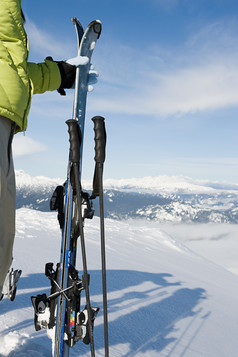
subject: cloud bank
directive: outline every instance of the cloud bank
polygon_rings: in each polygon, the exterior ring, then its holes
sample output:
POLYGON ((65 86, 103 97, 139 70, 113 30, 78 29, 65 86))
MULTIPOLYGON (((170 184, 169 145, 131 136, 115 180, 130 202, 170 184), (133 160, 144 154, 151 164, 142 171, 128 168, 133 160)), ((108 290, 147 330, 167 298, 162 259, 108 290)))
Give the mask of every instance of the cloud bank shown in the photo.
MULTIPOLYGON (((162 117, 220 109, 238 105, 238 44, 234 34, 234 23, 230 24, 219 22, 212 23, 189 35, 184 43, 180 43, 175 49, 160 48, 158 43, 142 51, 138 49, 129 47, 119 43, 102 43, 95 53, 97 66, 99 70, 99 90, 90 98, 89 109, 95 109, 108 113, 121 113, 131 115, 152 115, 162 117)), ((32 45, 33 53, 48 53, 58 57, 62 56, 69 52, 73 46, 70 42, 67 47, 58 39, 39 28, 32 22, 28 21, 27 29, 32 45)))
POLYGON ((47 149, 46 146, 37 141, 34 140, 28 137, 18 134, 19 135, 15 136, 13 143, 13 153, 14 157, 19 157, 23 156, 36 154, 36 153, 44 151, 47 149))

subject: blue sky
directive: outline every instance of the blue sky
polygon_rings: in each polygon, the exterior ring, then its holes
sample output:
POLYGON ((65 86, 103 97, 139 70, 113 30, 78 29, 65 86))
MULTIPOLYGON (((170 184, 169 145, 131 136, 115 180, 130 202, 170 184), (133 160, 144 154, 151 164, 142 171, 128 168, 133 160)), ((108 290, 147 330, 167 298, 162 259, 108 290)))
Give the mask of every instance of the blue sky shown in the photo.
MULTIPOLYGON (((77 16, 85 28, 92 19, 102 20, 103 29, 101 37, 97 44, 92 61, 99 74, 99 80, 93 92, 88 94, 88 98, 83 167, 83 177, 88 180, 93 176, 94 156, 93 126, 90 119, 95 115, 105 116, 108 139, 105 178, 124 178, 166 175, 183 175, 195 178, 233 182, 238 181, 238 149, 237 145, 238 121, 238 2, 234 0, 106 0, 99 1, 95 0, 40 1, 22 0, 23 9, 27 19, 26 26, 30 44, 30 61, 40 62, 49 55, 58 60, 70 58, 76 56, 76 38, 71 18, 77 16)), ((66 97, 61 97, 57 92, 34 96, 29 117, 28 132, 16 135, 14 144, 15 168, 24 170, 33 175, 41 175, 65 178, 68 155, 68 135, 65 121, 72 116, 73 91, 69 90, 66 97)))

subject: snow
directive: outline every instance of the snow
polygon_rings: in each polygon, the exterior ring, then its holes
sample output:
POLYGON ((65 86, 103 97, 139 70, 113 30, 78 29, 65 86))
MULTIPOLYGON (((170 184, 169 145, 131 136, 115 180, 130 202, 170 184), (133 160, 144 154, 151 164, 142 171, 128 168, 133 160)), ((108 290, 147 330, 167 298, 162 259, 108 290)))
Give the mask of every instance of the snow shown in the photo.
MULTIPOLYGON (((174 225, 154 223, 141 220, 118 221, 105 219, 106 234, 108 293, 110 356, 115 357, 123 356, 152 357, 162 356, 177 357, 237 357, 238 343, 237 335, 238 325, 238 309, 237 305, 238 285, 238 261, 234 259, 237 254, 237 226, 225 224, 203 225, 174 225)), ((44 275, 44 266, 46 262, 57 262, 59 258, 60 244, 60 233, 55 212, 48 213, 22 208, 17 211, 17 225, 14 267, 22 269, 23 274, 19 282, 19 290, 15 301, 11 302, 5 298, 0 302, 0 357, 51 357, 51 341, 48 337, 46 331, 34 332, 33 309, 31 305, 30 296, 49 291, 49 281, 44 275)), ((92 305, 102 307, 100 257, 99 219, 95 217, 85 223, 86 248, 88 255, 88 267, 91 276, 90 283, 92 305)), ((103 319, 102 308, 95 322, 95 336, 96 356, 103 356, 103 319)), ((70 356, 90 356, 89 347, 80 342, 70 350, 70 356)), ((80 263, 80 253, 77 259, 80 263)))
POLYGON ((235 192, 237 193, 238 188, 238 184, 231 184, 224 182, 211 181, 194 179, 180 175, 179 176, 175 176, 159 175, 161 176, 153 177, 148 176, 146 177, 140 178, 122 179, 118 180, 108 179, 104 181, 104 187, 113 189, 123 189, 126 191, 132 191, 155 194, 158 193, 188 193, 198 194, 203 193, 212 193, 226 191, 235 192))
MULTIPOLYGON (((238 194, 238 184, 230 184, 226 182, 211 181, 194 179, 180 175, 181 176, 173 176, 161 175, 156 177, 151 177, 149 176, 141 178, 119 179, 104 179, 104 189, 116 189, 133 192, 150 193, 154 194, 165 193, 188 193, 196 194, 205 193, 220 193, 224 191, 233 194, 238 194)), ((61 185, 65 180, 61 178, 50 178, 42 176, 31 176, 22 170, 16 170, 16 182, 18 187, 27 186, 57 185, 57 184, 61 185)), ((92 181, 84 180, 83 185, 84 189, 92 189, 92 181)))
POLYGON ((45 185, 50 186, 48 185, 56 187, 58 185, 63 185, 61 184, 65 181, 63 179, 57 178, 53 178, 53 179, 43 176, 32 176, 28 174, 22 170, 16 170, 15 174, 16 178, 16 184, 18 188, 29 186, 27 187, 40 187, 45 185))

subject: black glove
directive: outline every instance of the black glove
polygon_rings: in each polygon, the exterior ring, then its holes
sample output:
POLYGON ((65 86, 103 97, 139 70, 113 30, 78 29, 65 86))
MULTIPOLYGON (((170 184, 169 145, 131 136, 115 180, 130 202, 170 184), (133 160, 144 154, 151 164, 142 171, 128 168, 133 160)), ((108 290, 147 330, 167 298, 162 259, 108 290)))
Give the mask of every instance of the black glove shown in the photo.
MULTIPOLYGON (((63 89, 68 88, 68 89, 73 87, 75 81, 76 71, 77 66, 89 64, 88 63, 89 60, 87 56, 78 56, 65 61, 54 61, 52 57, 47 57, 46 60, 53 61, 57 64, 60 71, 61 77, 61 84, 59 88, 56 90, 62 95, 66 95, 65 90, 63 89)), ((97 81, 98 73, 92 69, 90 67, 88 74, 89 74, 88 81, 88 91, 92 91, 93 89, 92 83, 94 85, 97 81)))
POLYGON ((76 70, 76 66, 70 64, 65 62, 66 61, 54 61, 52 57, 48 56, 47 58, 46 56, 46 60, 52 61, 56 63, 57 63, 58 67, 60 71, 61 77, 61 84, 59 88, 56 90, 62 95, 66 95, 64 88, 71 88, 73 85, 75 81, 76 70))
POLYGON ((64 88, 71 88, 73 85, 75 81, 76 70, 76 66, 69 64, 64 61, 55 61, 57 64, 59 68, 61 76, 61 84, 57 91, 62 95, 66 95, 64 88))

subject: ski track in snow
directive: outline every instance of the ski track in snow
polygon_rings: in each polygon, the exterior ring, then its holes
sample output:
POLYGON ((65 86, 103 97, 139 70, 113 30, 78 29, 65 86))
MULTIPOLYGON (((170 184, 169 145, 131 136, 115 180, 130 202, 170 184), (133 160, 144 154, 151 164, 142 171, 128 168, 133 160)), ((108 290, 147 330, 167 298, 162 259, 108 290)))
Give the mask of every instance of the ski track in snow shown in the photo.
MULTIPOLYGON (((236 357, 238 349, 237 331, 238 327, 238 309, 237 305, 238 283, 238 276, 228 271, 229 267, 229 255, 224 257, 216 251, 209 260, 208 253, 222 242, 224 246, 236 249, 237 228, 229 225, 208 227, 208 232, 206 237, 206 226, 192 225, 179 228, 136 220, 120 221, 106 219, 106 234, 109 324, 110 356, 115 357, 123 356, 152 357, 164 356, 173 357, 236 357), (228 240, 222 239, 222 233, 224 237, 230 236, 228 240), (203 256, 207 246, 207 258, 203 256)), ((24 208, 17 210, 17 228, 14 252, 14 268, 19 268, 23 270, 16 299, 13 303, 5 298, 0 304, 0 357, 51 357, 51 341, 47 336, 46 331, 35 332, 30 296, 49 291, 49 281, 44 275, 44 266, 46 262, 58 262, 59 258, 61 236, 55 213, 46 213, 24 208)), ((88 259, 88 268, 91 275, 90 285, 92 305, 102 307, 100 261, 99 219, 95 217, 93 221, 87 220, 85 226, 85 234, 88 259)), ((103 316, 102 309, 95 322, 95 336, 96 356, 104 357, 103 342, 103 316)), ((90 356, 89 347, 79 342, 70 352, 70 356, 90 356)), ((238 272, 238 265, 233 261, 233 270, 238 272)), ((78 256, 78 268, 80 269, 80 250, 78 256)), ((82 307, 85 304, 83 296, 82 307)))

